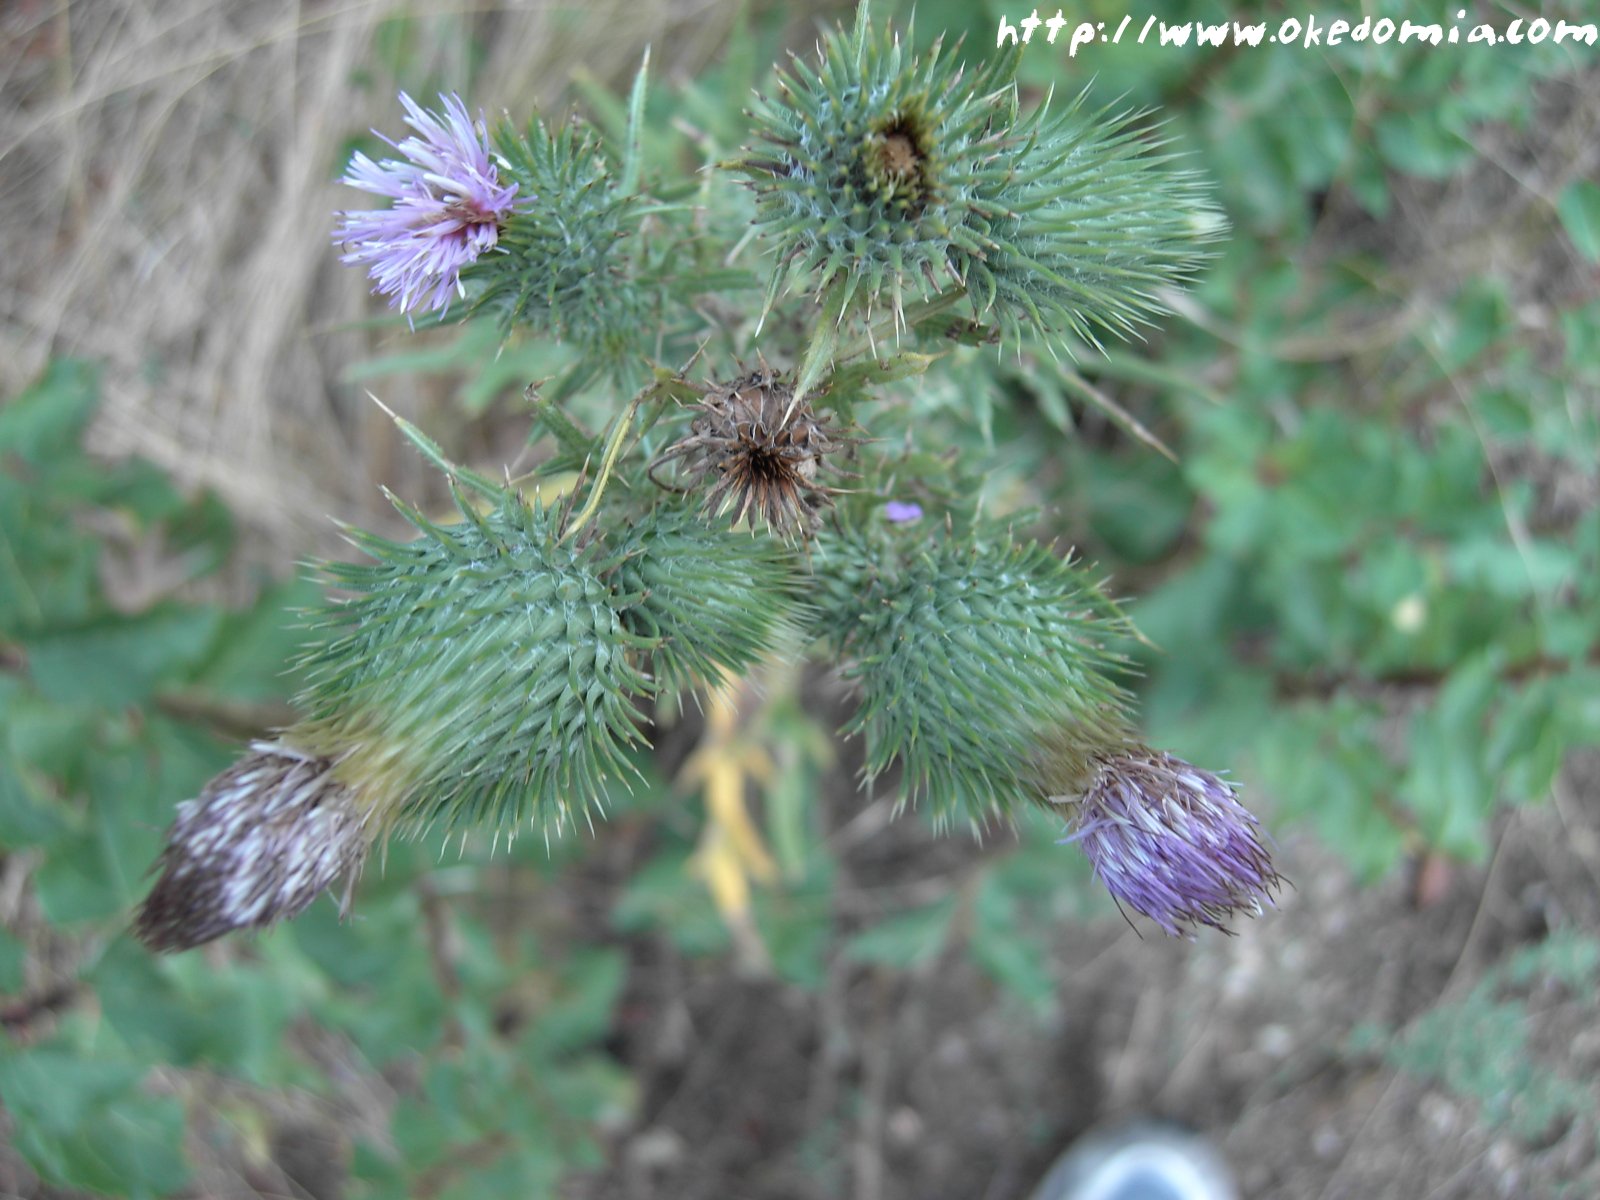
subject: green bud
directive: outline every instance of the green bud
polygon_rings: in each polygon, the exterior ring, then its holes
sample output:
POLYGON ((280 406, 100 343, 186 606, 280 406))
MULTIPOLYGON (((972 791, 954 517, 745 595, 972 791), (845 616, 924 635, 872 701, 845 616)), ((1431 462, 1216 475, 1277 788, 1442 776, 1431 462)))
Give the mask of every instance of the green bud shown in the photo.
POLYGON ((1164 142, 1147 138, 1138 126, 1141 113, 1088 109, 1086 90, 1064 107, 1044 103, 1014 127, 1011 143, 1012 176, 995 196, 1000 205, 989 212, 974 211, 968 225, 977 248, 963 243, 951 256, 981 317, 995 321, 1008 341, 1032 331, 1047 336, 1069 334, 1096 346, 1100 332, 1131 334, 1152 315, 1164 311, 1158 292, 1186 280, 1203 259, 1202 246, 1220 236, 1226 225, 1197 173, 1178 168, 1179 155, 1160 152, 1164 142))
POLYGON ((798 579, 794 553, 772 537, 708 528, 700 514, 679 503, 663 503, 633 525, 618 550, 622 560, 612 577, 625 627, 639 636, 656 640, 652 663, 663 687, 674 689, 719 682, 726 676, 742 673, 783 641, 794 620, 798 579))
POLYGON ((1039 543, 1017 544, 1003 529, 984 528, 959 537, 900 529, 847 529, 818 539, 813 562, 817 586, 815 632, 849 661, 845 674, 860 685, 863 701, 845 733, 865 732, 869 781, 900 759, 906 796, 928 802, 941 823, 963 810, 974 826, 1008 815, 1016 801, 1039 801, 1044 760, 1124 744, 1130 724, 1130 696, 1106 674, 1120 664, 1109 643, 1127 632, 1126 623, 1081 565, 1059 558, 1039 543))
POLYGON ((899 321, 908 302, 965 287, 976 315, 1014 337, 1027 330, 1049 337, 1071 333, 1093 342, 1097 330, 1128 332, 1143 316, 1160 310, 1157 289, 1183 280, 1196 266, 1198 246, 1217 235, 1223 223, 1196 179, 1140 136, 1134 115, 1086 111, 1083 96, 1063 108, 1046 104, 1020 119, 1013 55, 966 74, 938 42, 924 58, 913 57, 889 30, 872 31, 864 2, 851 32, 825 36, 815 70, 796 58, 776 98, 760 97, 754 109, 756 144, 725 167, 748 177, 757 199, 757 222, 777 249, 768 301, 797 280, 844 315, 886 303, 899 321))
POLYGON ((495 135, 507 178, 517 183, 520 203, 500 229, 497 253, 481 257, 463 276, 484 285, 473 310, 495 313, 505 327, 523 323, 541 329, 614 366, 642 352, 653 339, 652 300, 630 258, 632 233, 638 220, 636 197, 616 184, 594 132, 571 122, 553 134, 539 121, 526 137, 504 124, 495 135))
POLYGON ((405 544, 352 530, 351 539, 371 561, 325 567, 329 583, 353 595, 326 603, 313 625, 321 637, 302 659, 310 683, 300 702, 306 718, 294 731, 296 743, 335 761, 337 777, 372 806, 375 827, 481 824, 511 827, 530 818, 559 830, 603 797, 607 778, 634 772, 623 751, 641 740, 635 701, 654 689, 633 663, 633 653, 649 644, 626 629, 601 574, 598 545, 583 549, 559 542, 555 515, 507 491, 485 516, 458 497, 462 523, 442 528, 395 502, 423 536, 405 544))

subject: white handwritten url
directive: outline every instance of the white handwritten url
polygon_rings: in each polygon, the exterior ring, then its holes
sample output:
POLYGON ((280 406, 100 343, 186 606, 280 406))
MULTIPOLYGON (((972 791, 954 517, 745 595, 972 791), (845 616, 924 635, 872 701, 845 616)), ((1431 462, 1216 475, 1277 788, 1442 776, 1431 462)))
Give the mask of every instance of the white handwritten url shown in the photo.
MULTIPOLYGON (((1136 42, 1142 46, 1154 36, 1157 45, 1183 47, 1193 41, 1198 46, 1220 47, 1226 45, 1256 47, 1264 43, 1306 47, 1339 46, 1343 41, 1385 43, 1397 39, 1399 43, 1457 44, 1463 40, 1459 23, 1446 28, 1441 23, 1419 23, 1366 16, 1354 25, 1340 18, 1320 24, 1314 14, 1303 19, 1285 18, 1270 33, 1267 22, 1245 24, 1237 22, 1168 24, 1150 15, 1138 30, 1136 42)), ((1075 58, 1080 48, 1097 44, 1120 44, 1134 19, 1126 14, 1110 33, 1105 22, 1070 22, 1058 8, 1053 18, 1041 19, 1036 8, 1029 16, 1015 23, 1000 18, 996 47, 1030 43, 1040 27, 1047 31, 1046 41, 1053 46, 1064 29, 1071 25, 1067 56, 1075 58)), ((1575 24, 1538 17, 1530 21, 1515 18, 1502 32, 1487 23, 1469 26, 1464 40, 1469 44, 1539 44, 1551 39, 1558 44, 1574 40, 1593 47, 1597 39, 1596 23, 1575 24)), ((1458 23, 1466 16, 1465 9, 1457 12, 1458 23)))

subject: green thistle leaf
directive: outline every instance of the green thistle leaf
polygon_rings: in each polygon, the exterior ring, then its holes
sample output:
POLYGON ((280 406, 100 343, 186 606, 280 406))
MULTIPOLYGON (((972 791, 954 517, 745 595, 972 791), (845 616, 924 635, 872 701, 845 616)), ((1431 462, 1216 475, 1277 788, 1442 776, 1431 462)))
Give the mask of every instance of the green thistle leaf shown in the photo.
POLYGON ((941 824, 963 810, 974 826, 1007 816, 1016 800, 1037 801, 1048 789, 1044 779, 1059 775, 1063 755, 1085 759, 1094 747, 1122 743, 1130 724, 1130 696, 1106 675, 1121 663, 1108 643, 1127 634, 1127 624, 1082 567, 1036 543, 1018 544, 1003 530, 988 528, 957 538, 892 529, 847 529, 818 539, 813 562, 817 587, 815 633, 850 661, 845 673, 863 689, 862 705, 844 732, 865 732, 869 781, 900 758, 907 798, 927 801, 941 824))
POLYGON ((440 527, 396 502, 423 536, 406 544, 351 530, 351 539, 372 561, 324 567, 329 584, 354 594, 346 601, 330 600, 313 623, 322 636, 303 658, 310 685, 300 701, 307 718, 295 731, 296 742, 337 759, 340 778, 380 807, 380 825, 487 824, 509 828, 531 817, 558 830, 602 798, 607 777, 633 774, 625 749, 641 741, 635 701, 654 689, 632 663, 633 652, 650 645, 623 627, 594 551, 558 544, 554 515, 512 493, 503 493, 497 506, 484 515, 458 497, 462 522, 440 527))

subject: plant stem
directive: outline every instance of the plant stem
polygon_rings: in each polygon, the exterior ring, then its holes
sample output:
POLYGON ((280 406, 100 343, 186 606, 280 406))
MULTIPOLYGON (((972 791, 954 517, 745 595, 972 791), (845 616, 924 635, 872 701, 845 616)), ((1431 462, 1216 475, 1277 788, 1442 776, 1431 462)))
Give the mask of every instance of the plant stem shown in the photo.
POLYGON ((622 453, 633 418, 645 396, 655 389, 652 387, 636 395, 614 424, 606 442, 599 471, 584 506, 559 539, 563 544, 575 536, 598 512, 605 488, 622 453))

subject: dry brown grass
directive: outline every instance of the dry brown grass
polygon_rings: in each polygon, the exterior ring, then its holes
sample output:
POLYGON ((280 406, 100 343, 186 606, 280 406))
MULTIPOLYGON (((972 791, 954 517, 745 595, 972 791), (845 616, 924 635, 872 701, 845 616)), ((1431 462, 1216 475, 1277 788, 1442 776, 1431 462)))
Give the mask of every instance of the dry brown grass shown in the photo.
MULTIPOLYGON (((351 139, 369 128, 401 133, 396 90, 457 89, 488 112, 551 107, 578 68, 613 82, 629 75, 647 41, 661 75, 690 71, 712 56, 725 37, 735 7, 706 0, 604 0, 581 8, 543 3, 465 4, 448 0, 5 0, 0 15, 0 395, 13 394, 53 355, 82 355, 105 365, 105 408, 94 434, 96 450, 146 455, 187 484, 213 487, 284 557, 303 554, 331 532, 327 515, 373 520, 378 478, 403 491, 416 464, 395 450, 389 425, 345 378, 350 365, 410 335, 402 328, 368 321, 385 310, 368 298, 361 274, 339 267, 330 239, 334 211, 359 197, 336 183, 351 139), (410 37, 398 72, 385 65, 380 43, 403 17, 410 37)), ((396 378, 384 382, 384 400, 413 415, 441 400, 439 380, 396 378)))

